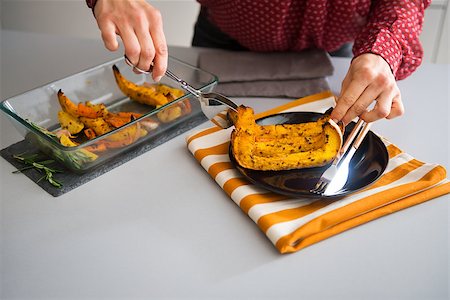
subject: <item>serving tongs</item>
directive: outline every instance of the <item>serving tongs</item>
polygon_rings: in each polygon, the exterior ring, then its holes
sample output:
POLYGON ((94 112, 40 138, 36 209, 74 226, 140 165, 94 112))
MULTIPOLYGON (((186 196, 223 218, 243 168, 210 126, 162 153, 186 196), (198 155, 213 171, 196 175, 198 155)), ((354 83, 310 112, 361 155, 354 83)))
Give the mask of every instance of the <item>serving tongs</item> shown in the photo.
MULTIPOLYGON (((218 126, 224 129, 231 127, 233 124, 231 120, 228 116, 228 110, 237 111, 238 105, 234 103, 231 99, 221 94, 213 92, 203 92, 195 88, 184 80, 168 69, 167 68, 165 75, 169 78, 179 83, 182 88, 193 95, 197 99, 199 100, 202 111, 208 119, 218 126)), ((133 65, 129 59, 125 55, 125 62, 136 71, 143 74, 151 74, 152 69, 145 71, 133 65)))
POLYGON ((311 193, 321 196, 333 195, 344 187, 350 174, 350 162, 355 153, 363 141, 370 129, 372 123, 367 123, 362 119, 360 118, 350 133, 347 139, 336 157, 330 166, 325 171, 320 178, 313 189, 310 190, 311 193))

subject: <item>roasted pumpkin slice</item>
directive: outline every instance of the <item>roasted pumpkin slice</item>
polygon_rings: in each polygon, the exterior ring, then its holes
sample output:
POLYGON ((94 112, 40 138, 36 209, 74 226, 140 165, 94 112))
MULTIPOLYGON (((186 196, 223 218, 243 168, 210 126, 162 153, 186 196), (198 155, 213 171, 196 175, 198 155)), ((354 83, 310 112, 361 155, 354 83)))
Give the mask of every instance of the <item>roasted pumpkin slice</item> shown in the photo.
POLYGON ((60 89, 57 94, 58 100, 63 111, 75 117, 97 118, 102 117, 107 113, 106 107, 102 104, 98 105, 94 105, 88 102, 88 104, 80 103, 76 104, 69 99, 60 89))
POLYGON ((94 118, 80 117, 79 120, 88 128, 92 128, 97 136, 99 136, 108 132, 111 131, 111 128, 107 122, 102 118, 94 118))
POLYGON ((110 113, 104 118, 107 123, 116 128, 123 126, 128 123, 142 116, 142 114, 130 112, 120 112, 116 113, 110 113))
POLYGON ((235 126, 231 136, 231 149, 236 160, 239 165, 245 168, 256 170, 272 170, 272 171, 318 167, 330 163, 337 155, 342 145, 343 137, 342 132, 338 125, 326 115, 314 122, 296 124, 260 125, 256 124, 254 113, 252 109, 248 107, 240 106, 234 118, 235 126))
POLYGON ((123 76, 120 72, 117 66, 113 65, 113 73, 117 84, 120 90, 127 96, 131 99, 136 101, 140 103, 152 106, 156 106, 163 105, 171 101, 162 93, 157 89, 157 85, 138 85, 130 81, 123 76))
MULTIPOLYGON (((109 113, 106 107, 103 103, 95 104, 89 101, 86 101, 85 106, 85 107, 89 108, 89 111, 93 111, 94 117, 106 117, 108 114, 109 113)), ((80 107, 80 104, 79 105, 80 107)))
POLYGON ((58 112, 58 119, 60 124, 63 129, 67 129, 70 133, 71 134, 76 134, 80 132, 84 128, 84 124, 75 117, 70 114, 62 110, 58 112))
POLYGON ((158 92, 164 95, 168 98, 169 101, 172 101, 183 96, 184 94, 185 93, 181 90, 174 88, 168 86, 163 84, 157 84, 153 86, 155 86, 158 92))
POLYGON ((177 106, 171 106, 166 108, 162 110, 157 113, 157 116, 160 121, 164 123, 168 123, 172 121, 173 121, 181 116, 182 116, 182 109, 180 106, 176 105, 177 106))
POLYGON ((106 140, 116 142, 123 142, 124 145, 130 144, 140 138, 144 136, 148 133, 145 129, 141 127, 139 123, 130 126, 126 128, 122 129, 116 133, 112 134, 113 135, 108 136, 106 140))
MULTIPOLYGON (((78 146, 78 144, 72 141, 67 135, 63 134, 60 137, 60 143, 64 146, 69 147, 73 147, 78 146)), ((97 159, 98 157, 99 156, 87 150, 83 149, 78 149, 80 150, 75 150, 82 154, 91 161, 93 161, 97 159)))

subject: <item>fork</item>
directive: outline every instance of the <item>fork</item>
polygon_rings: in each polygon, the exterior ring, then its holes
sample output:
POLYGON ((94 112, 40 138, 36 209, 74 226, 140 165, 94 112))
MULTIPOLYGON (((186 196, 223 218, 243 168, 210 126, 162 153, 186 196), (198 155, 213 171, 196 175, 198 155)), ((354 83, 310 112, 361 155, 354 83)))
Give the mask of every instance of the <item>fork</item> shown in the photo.
POLYGON ((336 157, 330 166, 326 169, 313 189, 310 190, 311 193, 323 196, 333 179, 337 179, 333 185, 333 190, 336 191, 340 189, 345 185, 348 175, 348 168, 350 160, 364 139, 364 138, 370 129, 371 123, 367 123, 360 118, 353 129, 336 157), (351 147, 350 150, 346 151, 351 147))
MULTIPOLYGON (((209 119, 215 124, 224 129, 231 127, 233 124, 231 120, 227 116, 227 109, 237 111, 238 105, 234 103, 231 99, 221 94, 213 92, 203 92, 195 88, 184 80, 180 78, 171 71, 168 68, 165 73, 166 76, 179 83, 183 89, 190 93, 200 101, 202 111, 206 116, 209 119)), ((126 63, 136 71, 143 74, 150 74, 152 70, 146 71, 139 68, 133 65, 126 55, 124 57, 126 63)))

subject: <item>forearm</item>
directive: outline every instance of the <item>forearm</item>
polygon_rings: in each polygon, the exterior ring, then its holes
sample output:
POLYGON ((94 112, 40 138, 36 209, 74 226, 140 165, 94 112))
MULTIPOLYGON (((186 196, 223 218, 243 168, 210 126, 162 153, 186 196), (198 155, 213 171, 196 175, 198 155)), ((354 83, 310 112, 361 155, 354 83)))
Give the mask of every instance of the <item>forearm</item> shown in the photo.
POLYGON ((372 10, 366 27, 360 33, 356 39, 353 50, 355 56, 365 53, 373 53, 381 56, 389 64, 396 79, 403 79, 410 75, 422 63, 423 51, 419 38, 422 29, 424 13, 425 8, 430 4, 431 0, 402 1, 403 0, 379 0, 372 3, 372 10))

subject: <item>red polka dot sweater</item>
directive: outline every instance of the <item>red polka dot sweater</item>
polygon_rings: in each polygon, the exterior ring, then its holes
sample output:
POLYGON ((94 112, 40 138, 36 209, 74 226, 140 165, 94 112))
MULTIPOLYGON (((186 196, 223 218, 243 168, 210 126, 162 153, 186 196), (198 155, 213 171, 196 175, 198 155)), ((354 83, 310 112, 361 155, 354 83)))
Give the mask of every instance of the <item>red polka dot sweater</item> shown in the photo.
MULTIPOLYGON (((412 73, 422 62, 423 50, 419 40, 424 14, 424 9, 430 4, 431 0, 380 0, 376 1, 364 0, 197 0, 200 4, 207 8, 210 20, 224 32, 236 40, 243 46, 254 51, 299 51, 311 47, 315 47, 330 51, 338 50, 344 43, 354 41, 353 52, 355 56, 365 53, 374 53, 383 57, 389 64, 396 78, 403 79, 412 73)), ((95 0, 87 0, 88 6, 93 7, 95 0)))
POLYGON ((203 6, 208 7, 209 19, 223 31, 247 48, 254 51, 296 51, 312 47, 316 47, 329 51, 337 50, 346 42, 354 41, 353 52, 355 56, 365 53, 374 53, 383 57, 389 64, 397 79, 403 79, 412 73, 420 64, 422 60, 423 52, 419 39, 422 26, 425 8, 430 4, 431 0, 382 0, 376 1, 362 0, 222 0, 198 0, 203 6))

